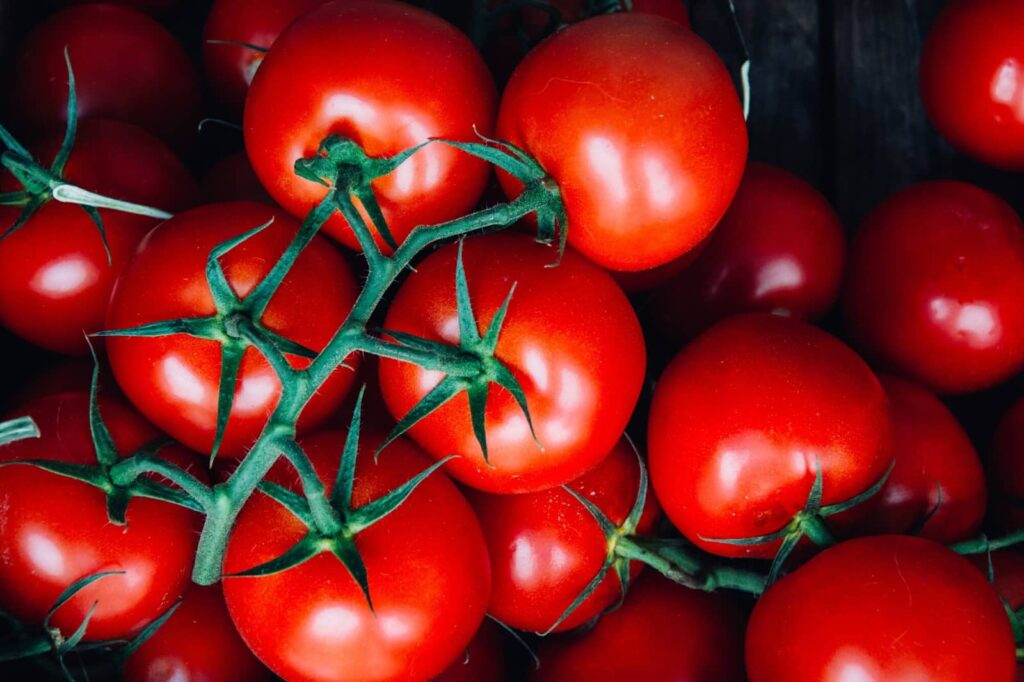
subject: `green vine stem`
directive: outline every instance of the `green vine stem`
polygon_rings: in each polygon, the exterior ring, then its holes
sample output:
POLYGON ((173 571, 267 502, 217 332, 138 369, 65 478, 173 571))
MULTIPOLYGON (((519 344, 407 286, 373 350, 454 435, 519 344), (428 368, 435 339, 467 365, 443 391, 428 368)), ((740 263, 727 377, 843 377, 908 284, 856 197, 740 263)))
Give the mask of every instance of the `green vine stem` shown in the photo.
POLYGON ((37 426, 31 417, 21 417, 5 421, 0 423, 0 446, 20 440, 31 438, 40 438, 40 433, 37 426))

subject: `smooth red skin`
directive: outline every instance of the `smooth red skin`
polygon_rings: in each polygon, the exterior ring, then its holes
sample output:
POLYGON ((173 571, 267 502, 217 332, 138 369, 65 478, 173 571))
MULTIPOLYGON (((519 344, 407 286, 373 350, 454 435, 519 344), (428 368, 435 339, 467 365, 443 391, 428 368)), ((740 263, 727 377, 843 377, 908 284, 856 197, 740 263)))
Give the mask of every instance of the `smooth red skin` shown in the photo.
MULTIPOLYGON (((298 227, 297 221, 270 206, 245 201, 208 205, 178 215, 149 233, 114 289, 106 323, 108 329, 126 329, 156 321, 213 315, 215 310, 205 275, 207 255, 218 244, 273 219, 273 224, 219 258, 235 294, 245 297, 267 274, 288 245, 298 227)), ((147 338, 109 337, 107 346, 112 368, 122 390, 144 415, 166 432, 198 452, 211 452, 216 426, 221 347, 219 342, 180 335, 147 338)), ((271 300, 262 320, 268 328, 313 350, 321 351, 345 319, 358 293, 356 281, 343 257, 327 241, 317 238, 305 249, 271 300)), ((257 438, 280 396, 280 379, 256 348, 249 348, 243 358, 233 404, 219 453, 228 456, 241 456, 257 438)), ((353 371, 341 366, 309 401, 299 421, 300 431, 312 427, 334 412, 352 385, 353 371)), ((309 360, 289 357, 293 367, 308 367, 309 360)))
MULTIPOLYGON (((607 542, 597 522, 581 503, 560 487, 543 491, 518 495, 473 494, 469 498, 479 519, 487 541, 491 559, 493 587, 488 612, 497 620, 518 630, 546 632, 583 591, 602 568, 607 556, 607 542)), ((635 453, 627 441, 621 440, 602 463, 568 485, 594 503, 618 526, 624 522, 638 494, 639 472, 635 453)), ((617 603, 621 594, 619 579, 612 571, 590 596, 556 628, 556 632, 569 630, 585 623, 617 603)), ((652 534, 658 515, 658 505, 650 492, 636 535, 652 534)), ((643 565, 633 561, 630 567, 634 578, 643 565)))
POLYGON ((191 62, 182 47, 159 23, 142 13, 124 6, 99 3, 68 8, 48 17, 29 34, 13 58, 13 77, 7 99, 10 119, 18 129, 31 136, 62 129, 66 120, 68 82, 64 51, 67 46, 75 76, 79 118, 110 118, 136 124, 169 142, 179 144, 192 137, 199 118, 199 81, 191 62))
MULTIPOLYGON (((230 615, 250 648, 275 673, 291 681, 378 680, 423 680, 439 674, 462 656, 484 618, 490 587, 489 559, 480 527, 470 506, 445 474, 438 472, 426 479, 396 511, 357 535, 356 544, 365 563, 376 616, 369 609, 360 588, 335 556, 324 553, 298 566, 270 576, 255 578, 225 578, 224 591, 230 615)), ((305 526, 283 507, 264 495, 255 495, 244 508, 233 531, 226 555, 225 572, 236 573, 281 555, 308 532, 305 526)), ((364 438, 357 463, 353 502, 356 508, 384 495, 427 468, 431 461, 409 442, 399 439, 382 452, 376 465, 372 457, 382 438, 364 438)), ((345 434, 324 431, 301 442, 329 491, 333 486, 345 434)), ((280 469, 271 478, 299 489, 294 472, 280 469)))
POLYGON ((1024 225, 1008 204, 989 192, 965 183, 942 181, 916 184, 891 196, 871 214, 852 240, 842 304, 850 334, 875 361, 894 373, 910 377, 941 394, 967 393, 989 387, 1015 374, 1024 364, 1024 310, 1017 294, 1024 286, 1024 225))
POLYGON ((272 201, 253 171, 245 152, 237 152, 226 156, 215 162, 203 176, 201 186, 204 200, 209 203, 229 201, 255 201, 270 204, 272 201))
POLYGON ((919 70, 921 92, 926 111, 935 127, 957 148, 984 163, 1009 170, 1024 170, 1024 7, 1013 0, 953 0, 947 4, 930 31, 923 47, 919 70))
POLYGON ((825 198, 809 184, 787 171, 765 164, 751 162, 731 206, 694 263, 660 289, 653 299, 654 315, 661 333, 670 338, 687 341, 719 320, 737 313, 785 311, 795 319, 814 320, 824 315, 832 306, 839 294, 846 248, 845 235, 837 214, 825 198))
POLYGON ((739 603, 726 594, 699 592, 675 584, 649 570, 634 584, 621 607, 604 615, 593 629, 579 634, 545 638, 539 648, 540 667, 530 675, 531 682, 618 682, 629 679, 657 682, 743 682, 743 633, 745 618, 739 603))
MULTIPOLYGON (((502 96, 496 135, 528 151, 558 183, 567 209, 570 244, 598 265, 614 270, 645 270, 672 261, 696 246, 712 229, 726 211, 740 181, 747 155, 747 134, 739 101, 727 70, 710 47, 684 26, 657 17, 634 14, 616 14, 593 18, 560 31, 530 52, 513 74, 502 96)), ((523 186, 513 178, 501 172, 498 177, 508 196, 518 195, 523 186)))
POLYGON ((434 678, 432 682, 504 682, 511 678, 505 648, 506 634, 502 627, 492 620, 486 618, 466 649, 463 658, 457 660, 439 676, 434 678))
MULTIPOLYGON (((158 220, 110 210, 100 210, 111 253, 110 263, 97 227, 80 207, 50 200, 18 231, 0 242, 0 324, 35 345, 60 353, 83 355, 89 353, 84 334, 102 330, 107 304, 117 275, 124 270, 141 238, 158 220)), ((194 204, 198 198, 197 187, 182 163, 159 140, 137 126, 108 120, 88 120, 80 122, 75 144, 64 175, 69 182, 110 197, 127 200, 170 211, 182 210, 194 204)), ((31 151, 43 164, 51 163, 60 145, 60 136, 49 139, 31 151)), ((0 207, 0 229, 5 230, 15 222, 21 210, 15 207, 0 207)), ((0 179, 0 191, 18 191, 22 187, 9 174, 0 179)))
MULTIPOLYGON (((125 576, 110 575, 84 588, 55 614, 50 622, 67 637, 77 629, 94 603, 99 602, 85 634, 88 640, 130 637, 171 606, 187 587, 201 518, 192 512, 165 502, 135 497, 127 506, 127 526, 116 526, 108 521, 105 494, 88 484, 25 465, 0 467, 0 499, 4 511, 0 531, 0 545, 5 548, 0 566, 0 608, 27 624, 39 625, 60 594, 76 580, 101 571, 125 571, 125 576)), ((0 460, 43 459, 84 464, 97 464, 88 423, 88 392, 80 389, 43 396, 20 405, 4 418, 29 415, 35 420, 43 437, 14 443, 0 448, 0 460)), ((156 431, 121 400, 105 395, 100 398, 101 413, 121 453, 127 454, 158 436, 156 431)), ((194 455, 174 445, 161 453, 181 465, 199 465, 194 455)))
POLYGON ((748 314, 729 318, 712 327, 676 356, 656 385, 651 409, 648 436, 651 481, 664 510, 675 526, 695 544, 719 556, 772 558, 779 547, 779 542, 748 546, 712 542, 709 538, 738 539, 770 534, 781 529, 805 506, 819 466, 823 476, 823 504, 837 503, 858 496, 882 478, 890 462, 884 447, 889 427, 887 399, 877 378, 860 358, 839 340, 808 324, 769 314, 748 314))
MULTIPOLYGON (((1024 555, 1019 548, 1009 548, 990 553, 994 578, 993 586, 1000 597, 1015 611, 1024 606, 1024 555)), ((975 554, 967 557, 981 572, 987 579, 989 572, 989 554, 975 554)), ((1024 664, 1017 663, 1016 682, 1024 682, 1024 664)))
MULTIPOLYGON (((464 391, 415 425, 408 433, 436 459, 459 454, 444 467, 451 476, 472 487, 494 493, 532 492, 556 486, 579 477, 607 456, 622 434, 639 396, 646 363, 643 335, 628 300, 609 275, 568 250, 558 267, 549 267, 557 255, 553 249, 536 244, 528 234, 505 232, 466 240, 463 255, 471 300, 479 329, 484 332, 514 283, 516 287, 500 334, 495 357, 505 364, 522 385, 540 448, 531 436, 524 414, 509 392, 497 386, 490 389, 486 412, 489 464, 485 462, 472 428, 467 397, 464 391)), ((425 258, 399 288, 383 327, 453 344, 459 343, 455 288, 456 244, 447 245, 425 258)), ((395 417, 403 416, 444 377, 411 364, 381 359, 380 380, 384 400, 395 417)))
POLYGON ((766 591, 756 605, 747 629, 746 660, 750 682, 835 682, 850 679, 927 682, 974 680, 1008 682, 1014 679, 1015 647, 1009 621, 994 590, 970 563, 936 542, 911 536, 878 536, 849 541, 828 549, 766 591))
MULTIPOLYGON (((493 125, 496 96, 494 83, 481 57, 464 34, 435 15, 403 3, 386 0, 337 0, 307 14, 282 34, 258 71, 246 102, 244 121, 246 146, 255 171, 271 196, 292 214, 303 218, 325 196, 325 187, 295 175, 294 161, 315 155, 322 140, 332 133, 357 141, 371 157, 392 156, 434 137, 462 141, 478 141, 477 133, 489 135, 493 125)), ((432 144, 413 155, 392 173, 372 183, 392 235, 400 243, 414 227, 451 220, 470 212, 484 191, 490 172, 488 164, 444 144, 432 144)), ((351 248, 359 249, 358 239, 338 212, 325 225, 326 232, 351 248)), ((384 241, 371 229, 380 245, 384 241)))
POLYGON ((1010 531, 1024 528, 1024 446, 1024 398, 1016 402, 1002 418, 995 432, 992 453, 988 463, 988 477, 992 495, 992 515, 998 524, 1010 531))
POLYGON ((254 682, 273 679, 270 672, 258 661, 242 640, 229 616, 220 585, 206 587, 193 586, 186 592, 181 604, 171 617, 126 660, 123 673, 126 682, 254 682))

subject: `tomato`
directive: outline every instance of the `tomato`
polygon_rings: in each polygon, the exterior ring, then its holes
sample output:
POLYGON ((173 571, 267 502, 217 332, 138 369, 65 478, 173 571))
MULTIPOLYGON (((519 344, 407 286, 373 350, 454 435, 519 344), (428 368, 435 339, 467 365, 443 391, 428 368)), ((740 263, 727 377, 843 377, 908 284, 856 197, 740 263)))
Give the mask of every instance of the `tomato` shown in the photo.
POLYGON ((920 64, 920 86, 925 108, 934 125, 953 145, 984 163, 1011 170, 1024 170, 1024 119, 1021 115, 1024 96, 1024 7, 1014 0, 954 0, 949 2, 934 24, 924 44, 920 64))
POLYGON ((505 653, 505 634, 502 627, 492 620, 485 619, 477 633, 466 649, 463 657, 457 660, 439 676, 434 678, 433 682, 504 682, 511 679, 505 653))
MULTIPOLYGON (((560 487, 519 495, 474 494, 469 498, 479 518, 490 552, 493 584, 489 612, 496 619, 513 628, 537 632, 547 632, 600 571, 607 557, 608 542, 594 518, 578 500, 560 487)), ((592 470, 567 485, 598 506, 614 524, 621 526, 638 496, 639 469, 635 453, 627 441, 621 439, 607 458, 592 470)), ((621 594, 621 584, 612 570, 592 594, 554 630, 565 631, 585 623, 617 603, 621 594)), ((652 494, 648 496, 643 516, 636 532, 640 534, 652 534, 659 510, 652 494)), ((633 561, 630 567, 635 578, 643 565, 633 561)))
MULTIPOLYGON (((335 556, 328 552, 280 573, 262 577, 227 577, 223 589, 231 616, 245 641, 261 660, 277 674, 291 681, 429 679, 459 659, 482 622, 490 589, 490 572, 486 546, 473 511, 451 481, 438 471, 426 479, 398 509, 354 538, 365 564, 375 613, 371 612, 360 588, 335 556)), ((243 509, 228 545, 225 572, 236 573, 280 556, 308 532, 304 524, 278 503, 258 493, 243 509)), ((386 494, 427 468, 431 461, 407 441, 399 440, 386 447, 375 464, 373 454, 381 438, 364 439, 357 462, 353 504, 358 508, 386 494)), ((332 487, 344 441, 343 433, 325 432, 309 436, 302 443, 329 491, 332 487)), ((297 491, 294 474, 285 478, 279 467, 277 482, 290 482, 297 491)))
POLYGON ((715 542, 711 539, 736 539, 767 535, 783 528, 806 504, 820 466, 824 505, 853 499, 881 479, 890 463, 884 447, 889 427, 886 396, 877 378, 856 354, 835 338, 808 324, 773 315, 749 314, 729 318, 715 325, 677 355, 665 371, 655 388, 648 430, 651 482, 672 524, 698 546, 724 556, 772 557, 779 542, 745 546, 715 542))
POLYGON ((1007 682, 1014 680, 1015 648, 1009 622, 993 589, 969 562, 934 541, 906 536, 880 536, 849 541, 826 550, 767 590, 755 607, 747 630, 746 659, 750 682, 816 682, 838 680, 910 680, 926 682, 972 680, 1007 682))
MULTIPOLYGON (((323 198, 326 188, 294 174, 295 160, 316 155, 320 143, 330 134, 344 135, 359 143, 370 157, 392 156, 434 137, 467 141, 477 141, 475 130, 487 136, 491 131, 496 98, 494 84, 480 56, 465 35, 433 14, 390 0, 351 0, 329 3, 292 24, 274 44, 254 80, 246 103, 244 121, 246 146, 255 171, 272 197, 295 216, 304 217, 323 198)), ((466 214, 476 203, 487 184, 488 164, 444 144, 433 144, 415 153, 393 172, 372 183, 392 235, 399 243, 416 225, 440 223, 466 214)), ((356 249, 359 241, 338 212, 326 224, 327 233, 356 249)))
POLYGON ((741 682, 745 679, 742 660, 744 616, 739 604, 728 595, 696 591, 677 585, 654 573, 648 571, 635 583, 622 607, 603 616, 592 630, 544 639, 539 650, 540 666, 531 676, 532 682, 617 682, 628 679, 648 680, 655 682, 682 680, 697 682, 741 682))
MULTIPOLYGON (((142 236, 158 221, 150 218, 109 210, 100 211, 110 250, 110 263, 97 227, 81 207, 49 200, 16 232, 0 242, 0 324, 33 343, 54 351, 72 354, 87 354, 85 334, 101 330, 114 280, 124 270, 142 236)), ((182 210, 196 202, 198 191, 186 169, 160 141, 133 125, 105 120, 82 121, 64 175, 68 182, 101 194, 170 211, 182 210)), ((46 141, 32 153, 47 167, 56 154, 62 140, 58 137, 46 141)), ((0 227, 4 232, 18 219, 19 207, 0 207, 0 227)), ((0 180, 0 192, 22 189, 10 175, 0 180)))
POLYGON ((126 660, 124 670, 125 682, 255 682, 272 679, 271 675, 249 650, 238 634, 230 618, 219 586, 193 586, 186 592, 181 604, 169 619, 126 660))
POLYGON ((238 152, 226 156, 215 162, 203 176, 201 185, 205 202, 212 203, 243 200, 272 203, 255 174, 244 152, 238 152))
MULTIPOLYGON (((1015 611, 1019 610, 1024 604, 1024 555, 1019 548, 1008 548, 990 553, 994 580, 993 586, 1005 604, 1015 611)), ((968 558, 987 578, 989 573, 989 555, 985 554, 970 555, 968 558)), ((1018 662, 1015 681, 1024 682, 1024 664, 1018 662)))
MULTIPOLYGON (((617 14, 592 18, 561 31, 534 49, 517 68, 503 94, 496 135, 528 151, 558 183, 568 212, 568 243, 597 264, 614 270, 643 270, 667 263, 695 247, 713 228, 727 208, 740 181, 747 154, 747 134, 740 105, 727 70, 711 48, 687 28, 657 17, 629 14, 617 14)), ((499 178, 510 197, 520 193, 521 183, 501 172, 499 178)))
POLYGON ((838 216, 823 196, 806 182, 781 169, 761 163, 750 163, 734 201, 694 263, 658 291, 652 304, 659 331, 671 338, 688 340, 715 322, 735 313, 758 311, 783 313, 798 319, 814 320, 824 315, 838 297, 845 254, 845 236, 838 216))
POLYGON ((68 8, 49 17, 30 32, 13 58, 13 79, 7 102, 10 121, 30 136, 63 128, 67 113, 68 81, 64 52, 66 47, 75 73, 78 111, 81 118, 110 118, 136 124, 170 142, 180 143, 191 138, 199 118, 199 81, 187 55, 173 37, 152 18, 127 7, 99 3, 68 8))
POLYGON ((986 388, 1009 377, 1024 367, 1024 311, 1015 292, 1024 288, 1024 237, 1021 220, 1005 202, 980 188, 965 183, 945 181, 916 184, 897 193, 879 206, 855 235, 851 247, 843 304, 850 333, 882 366, 923 383, 939 393, 964 393, 986 388))
MULTIPOLYGON (((490 463, 485 462, 471 424, 468 400, 464 391, 416 424, 409 433, 433 458, 461 455, 445 465, 446 471, 461 482, 487 492, 506 493, 543 490, 575 479, 606 457, 620 437, 637 402, 645 370, 644 342, 636 316, 624 294, 608 275, 569 250, 558 267, 548 267, 557 254, 522 233, 497 233, 466 240, 463 255, 469 291, 479 330, 485 331, 515 283, 516 287, 499 336, 495 357, 507 367, 523 388, 538 442, 534 441, 522 410, 508 391, 492 385, 488 398, 485 424, 490 463)), ((386 317, 384 328, 452 344, 459 343, 455 283, 458 245, 449 244, 424 259, 400 287, 386 317)), ((394 416, 405 416, 443 377, 411 364, 384 359, 380 363, 381 393, 394 416)))
MULTIPOLYGON (((268 228, 234 248, 219 260, 235 293, 244 297, 267 275, 297 231, 297 222, 275 209, 254 202, 211 204, 181 214, 161 224, 148 235, 114 289, 107 318, 107 329, 126 329, 153 322, 214 315, 215 309, 204 272, 208 254, 216 246, 274 218, 268 228)), ((199 452, 210 453, 215 435, 221 360, 221 343, 180 334, 160 337, 109 337, 107 346, 113 371, 124 392, 140 411, 169 434, 199 452)), ((304 250, 271 301, 261 320, 269 329, 316 352, 322 350, 344 320, 356 297, 357 284, 343 257, 329 244, 318 237, 304 250)), ((248 348, 242 361, 232 407, 219 453, 239 457, 256 440, 280 396, 280 382, 275 372, 255 348, 248 348)), ((314 425, 338 407, 351 385, 352 371, 341 366, 308 403, 299 423, 300 430, 314 425)), ((309 360, 289 356, 294 367, 308 366, 309 360)))
POLYGON ((992 453, 988 463, 989 482, 992 490, 993 516, 999 524, 1010 530, 1024 529, 1024 457, 1024 398, 1014 404, 1003 417, 996 429, 992 453))

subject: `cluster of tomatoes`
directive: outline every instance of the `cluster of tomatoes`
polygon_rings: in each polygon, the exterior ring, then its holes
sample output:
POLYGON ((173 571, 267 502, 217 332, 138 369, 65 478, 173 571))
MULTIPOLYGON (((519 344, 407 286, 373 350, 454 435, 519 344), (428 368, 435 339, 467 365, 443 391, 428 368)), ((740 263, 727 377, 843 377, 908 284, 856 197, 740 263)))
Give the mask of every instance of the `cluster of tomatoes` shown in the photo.
MULTIPOLYGON (((213 162, 200 153, 201 82, 188 51, 163 25, 185 1, 123 0, 116 3, 73 3, 43 18, 15 51, 0 132, 0 327, 54 354, 53 367, 27 386, 10 387, 0 441, 0 662, 15 679, 242 680, 672 680, 786 682, 833 680, 1014 680, 1024 632, 1024 512, 1024 400, 1006 414, 984 459, 943 399, 1013 384, 1024 363, 1024 223, 1006 202, 982 188, 952 180, 916 184, 891 195, 848 240, 834 210, 817 190, 785 170, 749 160, 744 109, 726 65, 690 27, 683 0, 440 3, 433 11, 395 0, 214 0, 207 11, 201 49, 208 93, 246 149, 213 162)), ((922 96, 937 128, 967 154, 1006 170, 1024 171, 1024 6, 1016 0, 953 0, 934 28, 921 60, 922 96)))

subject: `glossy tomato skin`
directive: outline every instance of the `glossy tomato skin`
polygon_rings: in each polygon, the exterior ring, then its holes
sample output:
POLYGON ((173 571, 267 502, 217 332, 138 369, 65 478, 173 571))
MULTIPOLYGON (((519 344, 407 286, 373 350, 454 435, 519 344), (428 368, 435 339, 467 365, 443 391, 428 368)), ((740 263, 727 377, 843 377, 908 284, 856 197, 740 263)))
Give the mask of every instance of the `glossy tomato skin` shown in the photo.
MULTIPOLYGON (((461 657, 483 620, 490 588, 490 572, 486 546, 472 509, 452 482, 439 471, 425 480, 397 510, 355 537, 364 562, 376 616, 369 610, 362 592, 336 557, 327 553, 275 575, 253 578, 227 578, 223 585, 229 611, 244 640, 261 660, 277 674, 289 680, 426 680, 440 673, 461 657)), ((225 572, 235 574, 281 555, 307 533, 306 527, 277 502, 258 494, 244 507, 231 537, 226 557, 225 572)), ((429 459, 408 441, 398 440, 382 452, 376 465, 372 455, 382 441, 381 437, 364 438, 357 464, 353 502, 356 508, 384 495, 430 466, 429 459)), ((329 490, 333 484, 344 439, 343 433, 323 432, 306 437, 302 443, 329 490)), ((275 480, 299 489, 293 473, 279 468, 275 480)))
MULTIPOLYGON (((220 261, 234 291, 243 298, 265 277, 289 243, 298 227, 294 219, 266 205, 246 201, 208 205, 177 215, 147 235, 135 257, 114 289, 107 318, 107 329, 125 329, 157 321, 214 315, 215 310, 205 274, 208 253, 218 244, 273 219, 270 226, 221 257, 220 261)), ((109 337, 107 345, 112 368, 121 388, 140 411, 161 428, 196 451, 209 454, 215 434, 221 346, 217 341, 177 335, 147 338, 109 337)), ((344 259, 327 241, 317 238, 304 250, 271 301, 262 319, 268 328, 313 350, 320 351, 340 326, 355 300, 358 286, 344 259)), ((280 381, 257 349, 249 348, 243 358, 232 409, 219 452, 227 456, 241 456, 257 438, 280 396, 280 381)), ((352 383, 352 370, 341 366, 309 402, 299 422, 300 430, 311 427, 329 415, 341 403, 352 383)), ((308 366, 309 360, 290 357, 293 367, 308 366)))
POLYGON ((693 264, 658 290, 653 299, 652 306, 659 331, 673 339, 688 340, 720 319, 742 312, 779 312, 801 320, 814 320, 824 315, 838 298, 846 247, 843 228, 835 211, 820 193, 798 177, 777 167, 751 162, 748 167, 732 204, 693 264))
POLYGON ((933 124, 953 145, 982 162, 1009 170, 1024 170, 1024 118, 1020 114, 1024 98, 1024 7, 1013 0, 955 0, 949 2, 934 24, 924 45, 920 65, 920 87, 926 110, 933 124))
MULTIPOLYGON (((392 156, 434 137, 466 141, 478 141, 475 130, 487 136, 492 129, 496 97, 495 87, 487 68, 468 38, 457 29, 424 10, 391 0, 337 0, 305 15, 281 35, 259 69, 246 102, 244 121, 246 146, 254 169, 271 196, 292 214, 303 218, 325 195, 325 187, 295 175, 294 161, 315 155, 321 142, 330 134, 344 135, 359 143, 371 157, 392 156)), ((392 235, 399 243, 415 226, 444 222, 469 213, 483 192, 490 172, 487 164, 447 145, 432 144, 414 154, 392 173, 372 183, 392 235)), ((348 246, 358 249, 358 240, 338 212, 325 225, 328 233, 348 246)))
MULTIPOLYGON (((0 243, 0 324, 36 345, 62 353, 85 355, 88 351, 85 334, 101 330, 114 280, 124 270, 143 234, 159 221, 154 219, 105 209, 100 212, 112 256, 109 263, 99 230, 81 207, 50 200, 20 229, 0 243)), ((137 126, 108 120, 82 120, 64 176, 68 182, 104 195, 174 212, 189 207, 198 200, 198 190, 183 164, 157 139, 137 126)), ((48 166, 58 151, 62 135, 47 140, 32 151, 38 160, 48 166)), ((0 230, 13 225, 20 212, 17 207, 0 207, 0 230)), ((0 191, 15 191, 22 188, 7 174, 0 181, 0 191)))
POLYGON ((13 78, 8 105, 10 120, 27 135, 36 135, 62 129, 65 124, 68 90, 64 51, 66 46, 75 74, 79 118, 109 118, 136 124, 169 142, 179 144, 191 138, 199 119, 199 84, 197 76, 184 50, 168 32, 153 19, 128 7, 103 3, 68 8, 48 17, 29 34, 14 57, 13 78))
MULTIPOLYGON (((528 234, 505 232, 466 240, 463 255, 469 291, 479 330, 485 331, 514 283, 516 287, 499 338, 495 357, 507 366, 523 387, 540 448, 531 436, 524 414, 509 392, 492 385, 486 411, 489 463, 485 462, 471 425, 468 401, 464 391, 414 426, 409 434, 436 459, 459 454, 445 469, 462 483, 488 492, 513 493, 543 490, 575 479, 606 457, 622 434, 639 395, 646 362, 642 333, 628 300, 609 275, 569 250, 558 267, 548 267, 556 256, 554 249, 536 244, 528 234)), ((458 246, 450 243, 424 259, 401 286, 386 316, 385 328, 453 344, 459 341, 455 287, 455 274, 458 246)), ((443 377, 407 363, 381 359, 380 376, 382 394, 393 415, 403 416, 443 377)))
POLYGON ((992 495, 992 519, 1000 526, 1008 530, 1024 529, 1024 398, 1016 402, 1002 418, 996 430, 991 456, 988 463, 988 477, 992 495))
POLYGON ((655 387, 648 432, 651 482, 668 517, 680 531, 701 548, 725 556, 773 557, 779 542, 749 546, 712 542, 711 538, 736 539, 766 535, 781 529, 805 506, 819 466, 823 477, 823 503, 827 505, 851 499, 881 480, 890 462, 884 449, 889 427, 886 396, 876 376, 852 350, 830 335, 810 325, 774 315, 751 314, 732 317, 715 325, 676 356, 655 387))
MULTIPOLYGON (((480 521, 490 551, 493 583, 489 613, 504 624, 520 630, 546 632, 583 591, 601 568, 607 557, 607 542, 598 524, 582 504, 560 487, 519 495, 470 494, 469 498, 480 521)), ((594 503, 618 526, 624 522, 638 495, 639 469, 633 447, 623 439, 597 467, 567 485, 594 503)), ((566 631, 589 621, 617 603, 622 593, 618 576, 611 572, 598 587, 555 631, 566 631)), ((652 534, 658 515, 657 503, 650 493, 636 534, 652 534)), ((633 561, 630 571, 635 578, 643 565, 633 561)))
POLYGON ((434 678, 432 682, 505 682, 512 679, 509 669, 509 661, 505 651, 505 641, 508 637, 503 628, 491 619, 485 619, 477 633, 466 649, 464 656, 456 661, 438 677, 434 678))
POLYGON ((530 677, 531 682, 614 682, 631 679, 659 682, 682 680, 697 682, 743 682, 743 632, 745 619, 742 606, 729 595, 696 591, 675 584, 649 570, 637 580, 620 608, 604 615, 592 630, 544 639, 539 650, 540 666, 530 677))
POLYGON ((916 184, 891 196, 870 215, 851 243, 843 305, 849 332, 867 353, 892 372, 912 378, 942 394, 971 392, 996 384, 1017 372, 1024 363, 1024 310, 1016 294, 1024 285, 1024 233, 1020 219, 1004 201, 980 188, 961 182, 942 181, 916 184))
POLYGON ((828 549, 766 591, 755 607, 747 630, 746 659, 750 682, 828 682, 848 679, 938 681, 982 680, 1010 682, 1014 679, 1015 647, 1008 619, 994 590, 969 562, 936 542, 909 536, 879 536, 849 541, 828 549))
MULTIPOLYGON (((747 154, 747 135, 740 104, 727 71, 713 50, 692 32, 677 23, 649 15, 615 14, 589 19, 557 33, 530 52, 513 74, 502 97, 496 135, 528 151, 558 183, 567 209, 569 243, 593 262, 613 270, 645 270, 672 261, 696 246, 723 216, 740 181, 747 154)), ((520 193, 522 184, 501 172, 498 177, 509 197, 520 193)))

